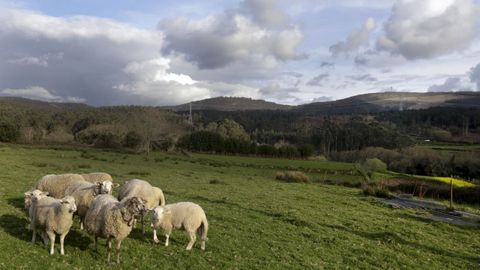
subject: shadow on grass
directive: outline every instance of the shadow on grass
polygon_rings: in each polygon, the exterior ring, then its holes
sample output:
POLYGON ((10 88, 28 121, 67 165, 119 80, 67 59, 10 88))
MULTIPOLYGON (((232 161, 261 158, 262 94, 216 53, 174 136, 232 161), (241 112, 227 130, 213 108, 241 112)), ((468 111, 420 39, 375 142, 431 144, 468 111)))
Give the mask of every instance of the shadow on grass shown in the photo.
MULTIPOLYGON (((306 227, 317 233, 321 233, 320 227, 331 229, 340 230, 346 233, 353 234, 371 241, 380 241, 387 244, 392 243, 398 243, 406 246, 410 246, 415 249, 428 253, 454 258, 460 258, 466 261, 476 264, 480 263, 480 258, 447 250, 440 248, 406 240, 394 233, 390 232, 366 232, 353 229, 347 226, 326 224, 311 222, 301 219, 297 217, 282 213, 270 212, 263 210, 249 208, 236 203, 229 202, 225 199, 211 199, 200 196, 193 196, 192 199, 217 204, 223 204, 235 208, 257 213, 280 220, 281 221, 299 227, 306 227)), ((416 217, 408 216, 402 218, 414 218, 416 217)), ((474 229, 472 228, 466 228, 462 226, 465 229, 474 229)))
POLYGON ((75 230, 71 230, 68 234, 65 239, 65 245, 72 246, 77 248, 83 251, 86 250, 93 241, 86 235, 86 232, 83 232, 75 230))
POLYGON ((24 198, 22 197, 15 197, 13 198, 7 198, 7 203, 12 206, 19 209, 23 210, 24 208, 24 198))
POLYGON ((476 257, 447 250, 440 248, 406 240, 394 233, 390 232, 367 232, 363 231, 355 230, 346 226, 341 225, 317 224, 323 227, 339 230, 373 241, 380 241, 387 244, 392 244, 397 243, 402 245, 409 246, 417 250, 420 250, 424 252, 453 258, 459 258, 470 262, 476 264, 480 263, 479 257, 475 256, 476 257))
POLYGON ((0 216, 0 228, 7 233, 12 236, 19 239, 20 240, 28 242, 31 241, 31 233, 27 228, 26 224, 28 224, 26 217, 22 218, 14 215, 9 214, 5 214, 5 215, 0 216))
MULTIPOLYGON (((0 228, 7 233, 12 236, 20 240, 27 242, 31 242, 32 232, 27 227, 28 222, 26 217, 24 218, 9 214, 0 216, 0 228)), ((72 246, 83 250, 87 249, 90 242, 90 238, 82 233, 71 229, 65 239, 65 245, 72 246)), ((40 235, 37 235, 37 241, 42 242, 40 235)), ((59 237, 57 234, 56 241, 59 244, 59 237)))

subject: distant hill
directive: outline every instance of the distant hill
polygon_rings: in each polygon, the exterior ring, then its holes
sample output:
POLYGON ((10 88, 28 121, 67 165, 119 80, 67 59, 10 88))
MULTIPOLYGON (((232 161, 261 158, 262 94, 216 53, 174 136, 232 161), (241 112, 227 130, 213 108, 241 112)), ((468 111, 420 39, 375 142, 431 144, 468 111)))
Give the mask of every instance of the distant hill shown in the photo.
POLYGON ((395 111, 421 109, 425 109, 435 107, 480 108, 480 92, 419 93, 401 92, 387 92, 383 93, 377 93, 360 95, 334 101, 326 102, 319 102, 302 105, 295 107, 294 111, 312 114, 341 114, 364 113, 370 113, 386 111, 395 111))
MULTIPOLYGON (((289 110, 295 106, 284 105, 266 101, 240 97, 216 97, 214 98, 206 99, 192 102, 192 110, 206 110, 229 111, 238 111, 261 110, 289 110)), ((182 105, 164 107, 162 108, 169 109, 175 111, 189 111, 190 102, 182 105)))
MULTIPOLYGON (((240 97, 218 97, 191 102, 193 111, 216 111, 233 112, 238 111, 273 110, 289 111, 304 114, 351 114, 374 113, 379 112, 424 109, 435 107, 476 108, 480 108, 480 92, 458 92, 436 93, 391 92, 358 95, 334 101, 310 103, 296 106, 284 105, 266 101, 240 97)), ((0 97, 0 106, 7 106, 26 109, 31 109, 55 111, 79 111, 95 108, 85 104, 75 103, 66 103, 46 102, 14 97, 0 97)), ((191 103, 188 103, 176 106, 168 106, 160 107, 157 109, 167 109, 175 112, 188 111, 191 103)))
POLYGON ((0 97, 0 106, 11 106, 16 108, 29 109, 43 110, 58 111, 65 111, 63 110, 72 111, 83 110, 91 107, 85 104, 79 103, 66 103, 52 102, 48 102, 17 97, 0 97))

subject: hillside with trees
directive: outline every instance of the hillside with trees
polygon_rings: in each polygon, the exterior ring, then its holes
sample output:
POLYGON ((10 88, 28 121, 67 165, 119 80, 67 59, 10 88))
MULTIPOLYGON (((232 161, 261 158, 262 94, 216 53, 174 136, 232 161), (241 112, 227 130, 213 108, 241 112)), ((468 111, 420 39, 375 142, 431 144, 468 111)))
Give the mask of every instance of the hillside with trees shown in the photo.
POLYGON ((305 112, 297 110, 195 110, 192 116, 193 123, 189 122, 189 112, 173 112, 164 108, 136 106, 92 107, 82 104, 51 103, 13 98, 0 98, 0 141, 27 144, 45 144, 76 145, 101 148, 124 149, 147 153, 152 150, 169 151, 173 150, 242 155, 252 155, 268 157, 308 158, 314 155, 322 155, 333 160, 363 163, 368 159, 377 158, 392 170, 405 173, 444 176, 454 174, 469 179, 480 177, 478 152, 465 151, 457 153, 446 152, 439 156, 427 149, 414 147, 425 142, 460 143, 480 143, 480 108, 470 108, 438 107, 419 110, 387 111, 374 113, 328 114, 305 112))
POLYGON ((14 142, 28 144, 60 144, 92 146, 102 148, 129 148, 139 151, 149 151, 153 149, 167 150, 172 147, 177 138, 188 131, 188 127, 184 119, 178 115, 155 107, 127 106, 106 107, 96 108, 81 104, 50 103, 13 98, 0 98, 0 142, 14 142))

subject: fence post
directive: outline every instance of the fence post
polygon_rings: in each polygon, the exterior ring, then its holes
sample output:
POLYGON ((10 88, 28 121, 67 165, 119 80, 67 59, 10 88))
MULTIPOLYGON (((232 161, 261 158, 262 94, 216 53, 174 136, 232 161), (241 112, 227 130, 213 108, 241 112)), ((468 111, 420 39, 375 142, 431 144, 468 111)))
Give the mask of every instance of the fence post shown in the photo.
POLYGON ((453 176, 451 176, 450 183, 450 207, 449 207, 452 211, 453 209, 453 176))

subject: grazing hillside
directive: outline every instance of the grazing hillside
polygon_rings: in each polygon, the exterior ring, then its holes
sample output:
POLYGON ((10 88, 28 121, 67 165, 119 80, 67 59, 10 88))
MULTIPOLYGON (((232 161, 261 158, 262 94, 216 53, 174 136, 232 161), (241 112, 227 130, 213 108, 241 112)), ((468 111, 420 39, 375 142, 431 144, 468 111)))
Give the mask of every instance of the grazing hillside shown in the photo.
POLYGON ((387 92, 385 93, 375 93, 355 96, 340 100, 328 102, 321 102, 313 103, 297 106, 294 110, 300 112, 311 114, 359 114, 372 113, 386 111, 393 111, 412 110, 425 109, 435 107, 477 108, 480 108, 480 92, 467 92, 445 93, 419 93, 397 92, 387 92))
POLYGON ((209 233, 205 251, 200 250, 198 242, 192 251, 185 251, 187 236, 181 230, 173 230, 168 248, 163 245, 164 237, 160 232, 161 245, 152 241, 152 230, 148 226, 146 238, 137 226, 122 244, 121 264, 112 267, 122 269, 152 268, 159 265, 163 269, 405 269, 478 269, 480 238, 477 228, 432 221, 427 211, 390 208, 374 198, 361 195, 359 189, 313 183, 287 183, 275 180, 276 171, 285 168, 300 170, 311 169, 322 173, 307 173, 312 180, 333 179, 349 180, 355 177, 348 173, 354 169, 353 164, 312 161, 299 161, 205 155, 182 156, 153 153, 149 156, 105 152, 92 149, 84 152, 72 150, 34 149, 8 145, 0 148, 0 171, 1 175, 0 210, 0 269, 102 269, 113 268, 106 263, 107 252, 104 239, 100 239, 98 252, 94 251, 94 238, 79 229, 78 217, 65 240, 65 256, 58 255, 58 250, 51 256, 41 241, 32 244, 26 213, 23 209, 23 193, 31 188, 36 179, 48 173, 105 171, 111 174, 117 184, 136 177, 147 180, 164 191, 167 203, 190 201, 197 203, 205 210, 209 223, 209 233))
MULTIPOLYGON (((248 98, 238 97, 218 97, 214 98, 191 102, 192 110, 198 111, 199 110, 206 110, 229 111, 239 111, 262 110, 288 110, 292 108, 292 106, 278 104, 262 100, 257 100, 248 98)), ((165 108, 170 109, 174 111, 188 111, 190 108, 190 103, 182 104, 183 105, 164 107, 165 108)))

